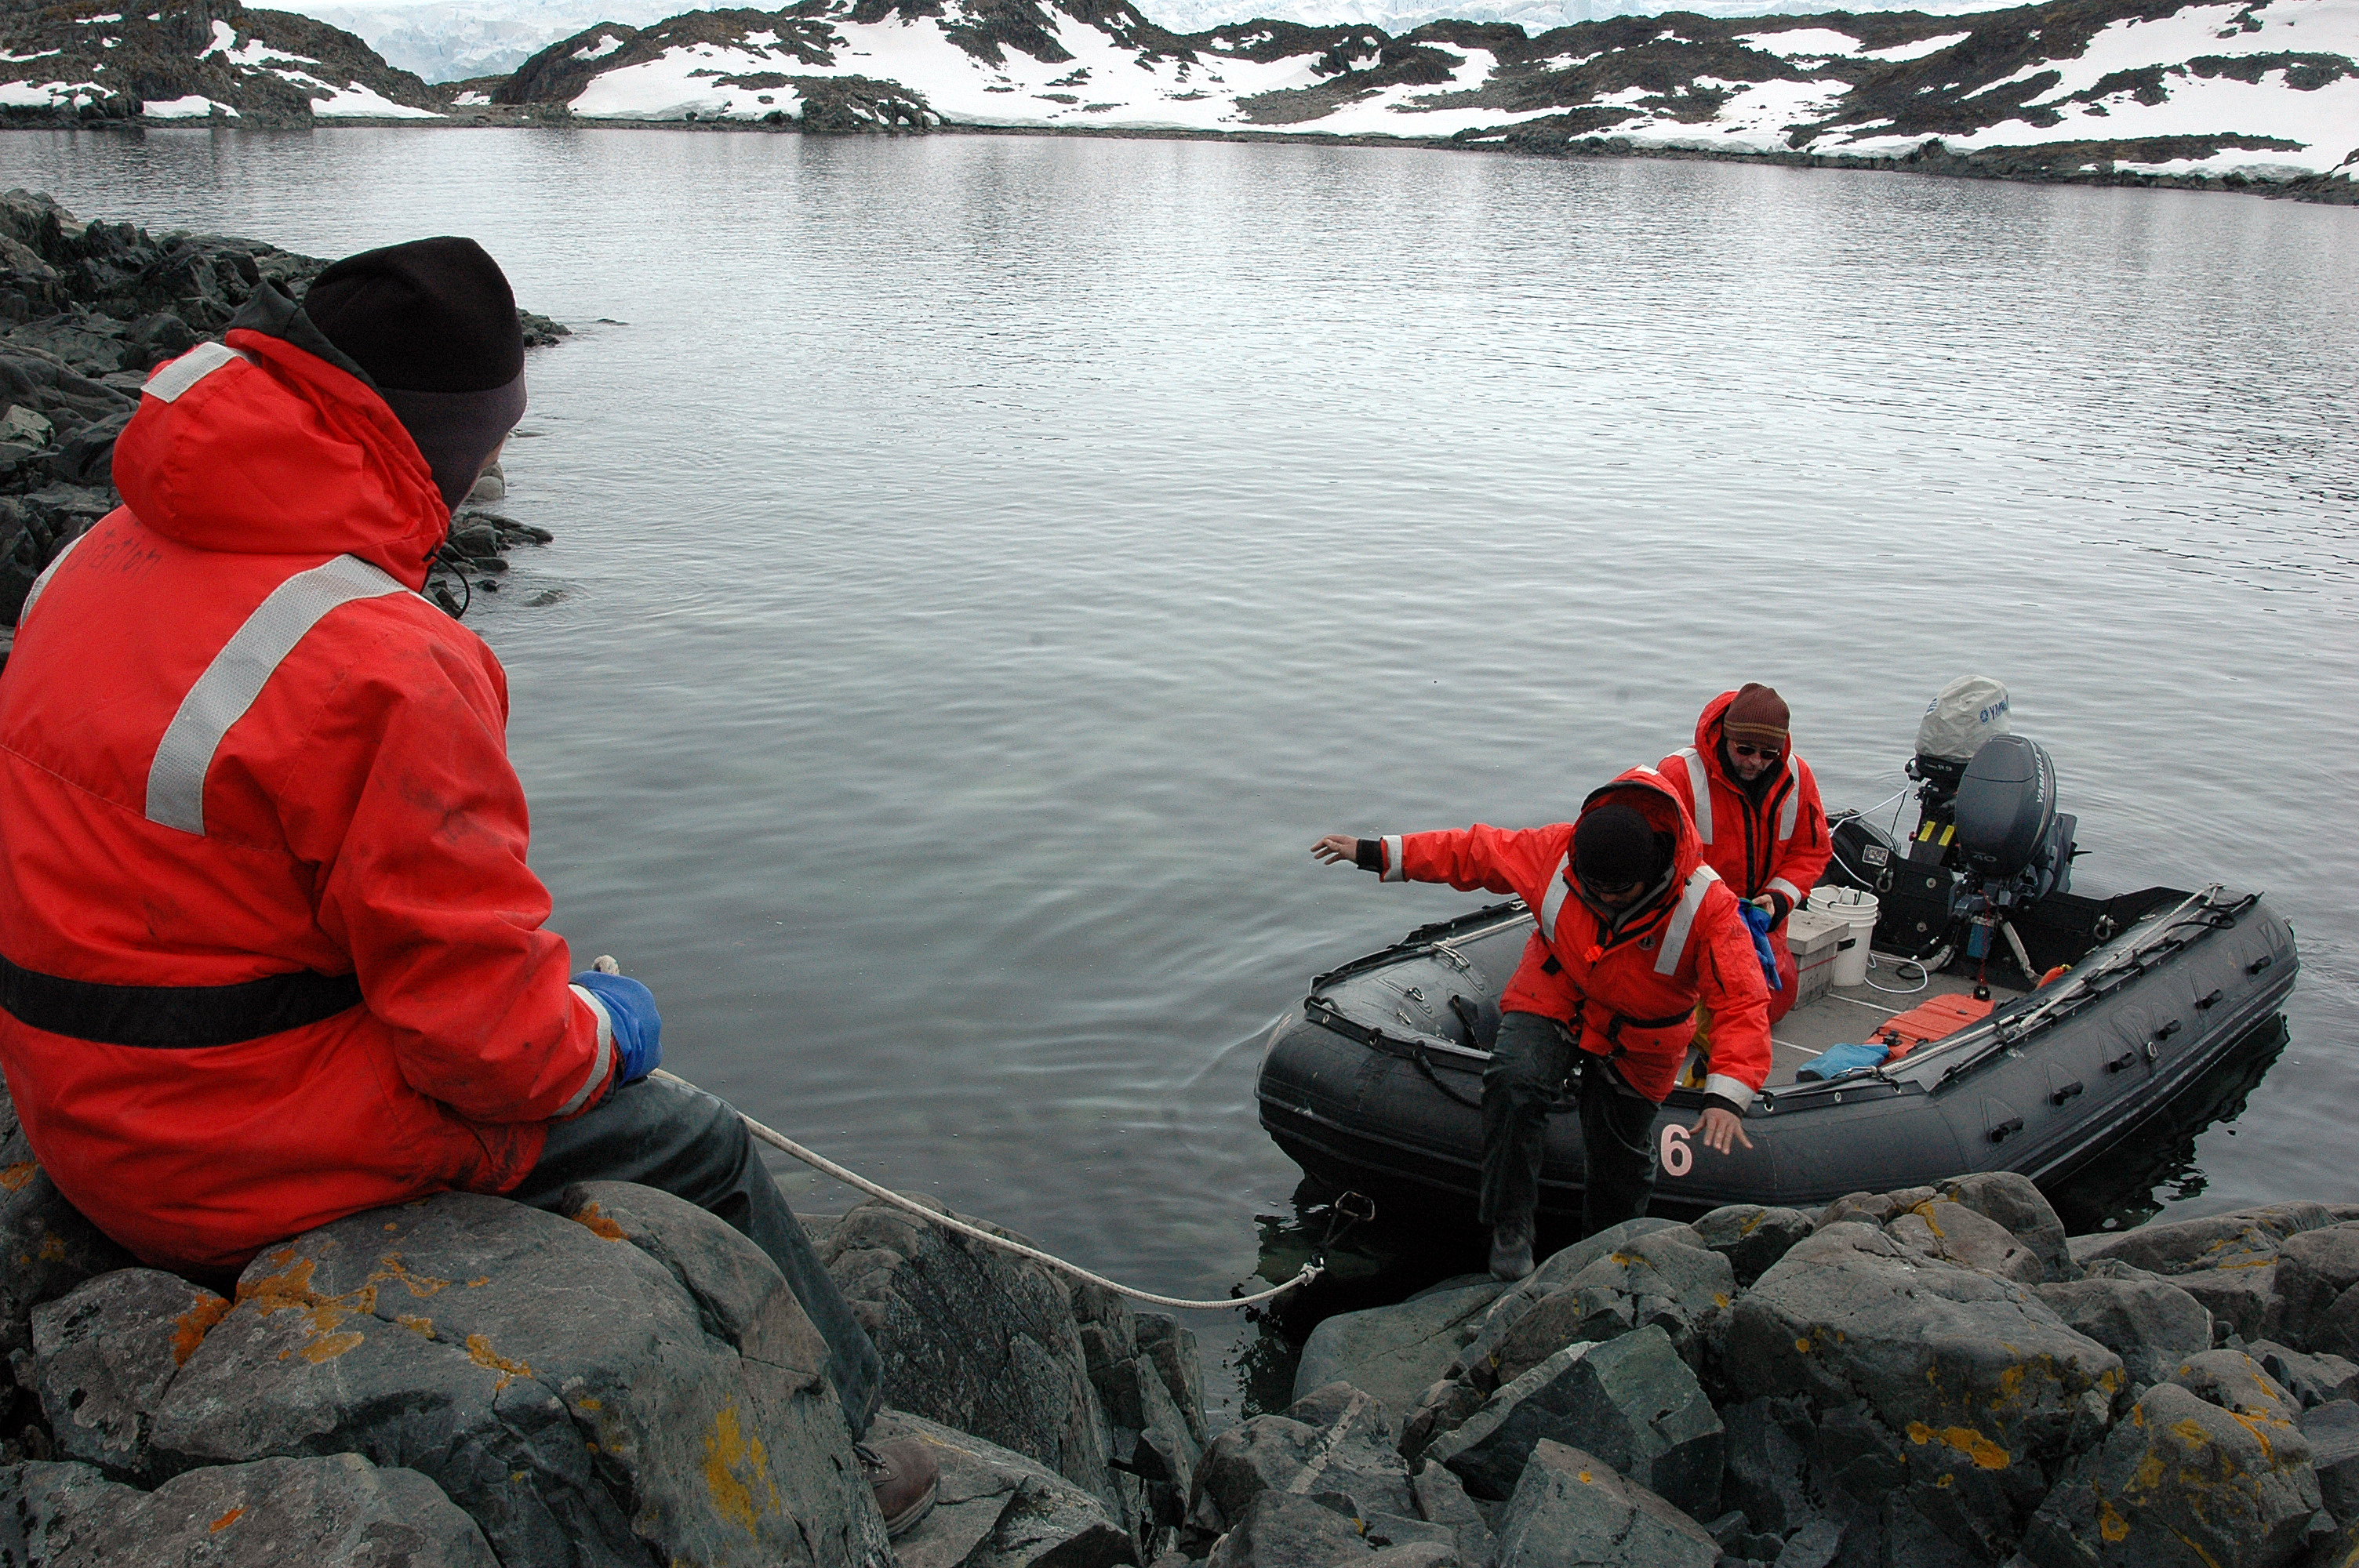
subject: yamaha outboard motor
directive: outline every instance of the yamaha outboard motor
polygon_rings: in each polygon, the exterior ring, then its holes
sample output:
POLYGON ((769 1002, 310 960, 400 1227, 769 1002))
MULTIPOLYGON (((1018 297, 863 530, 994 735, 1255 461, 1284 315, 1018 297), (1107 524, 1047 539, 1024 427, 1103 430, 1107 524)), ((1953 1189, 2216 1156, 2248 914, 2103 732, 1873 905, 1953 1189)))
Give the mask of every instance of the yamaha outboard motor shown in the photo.
POLYGON ((1957 855, 1968 879, 1981 881, 1998 903, 2027 903, 2068 888, 2075 817, 2059 813, 2054 764, 2045 749, 2024 736, 2006 734, 1985 741, 1962 771, 1952 802, 1957 855))
POLYGON ((1920 822, 1908 851, 1909 860, 1930 863, 1958 863, 1953 848, 1953 802, 1972 761, 1990 740, 2010 734, 2009 700, 2006 687, 1990 677, 1968 676, 1952 681, 1929 704, 1917 736, 1915 754, 1904 771, 1919 782, 1920 822))

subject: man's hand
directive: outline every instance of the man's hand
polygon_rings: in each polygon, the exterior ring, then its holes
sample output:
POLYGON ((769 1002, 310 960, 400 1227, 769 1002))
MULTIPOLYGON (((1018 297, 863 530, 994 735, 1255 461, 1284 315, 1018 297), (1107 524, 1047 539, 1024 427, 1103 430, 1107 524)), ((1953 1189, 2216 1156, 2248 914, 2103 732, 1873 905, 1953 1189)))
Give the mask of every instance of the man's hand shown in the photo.
POLYGON ((1753 906, 1767 914, 1775 915, 1775 901, 1771 894, 1764 893, 1755 897, 1748 901, 1753 906))
POLYGON ((1719 1154, 1725 1155, 1731 1152, 1733 1141, 1749 1150, 1755 1145, 1743 1130, 1741 1118, 1719 1106, 1706 1108, 1699 1120, 1690 1130, 1691 1136, 1719 1154))
POLYGON ((1354 836, 1343 834, 1330 834, 1314 844, 1311 851, 1315 859, 1328 864, 1342 862, 1356 863, 1358 839, 1354 836))

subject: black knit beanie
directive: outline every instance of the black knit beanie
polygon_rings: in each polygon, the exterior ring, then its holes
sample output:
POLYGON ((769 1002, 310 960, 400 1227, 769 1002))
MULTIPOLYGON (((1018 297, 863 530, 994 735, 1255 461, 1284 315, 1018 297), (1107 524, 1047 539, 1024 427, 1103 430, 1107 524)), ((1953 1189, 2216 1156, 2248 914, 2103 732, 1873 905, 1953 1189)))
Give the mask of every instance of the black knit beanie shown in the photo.
POLYGON ((457 506, 525 408, 524 345, 511 288, 497 264, 473 240, 443 235, 347 256, 317 275, 302 302, 303 312, 329 341, 363 369, 421 450, 447 504, 457 506))
POLYGON ((1606 804, 1589 810, 1580 818, 1574 832, 1575 875, 1593 888, 1618 889, 1636 883, 1651 884, 1661 875, 1665 861, 1656 832, 1639 810, 1626 805, 1606 804))

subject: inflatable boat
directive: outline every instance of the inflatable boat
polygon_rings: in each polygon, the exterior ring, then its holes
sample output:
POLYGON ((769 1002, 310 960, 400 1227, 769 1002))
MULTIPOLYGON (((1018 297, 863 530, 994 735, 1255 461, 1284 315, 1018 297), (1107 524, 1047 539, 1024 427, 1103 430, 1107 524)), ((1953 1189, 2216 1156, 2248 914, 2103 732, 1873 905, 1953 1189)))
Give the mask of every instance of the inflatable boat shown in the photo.
MULTIPOLYGON (((2055 771, 2043 747, 2005 730, 2003 691, 1996 721, 1930 751, 1925 730, 1910 770, 1923 811, 1914 836, 1898 842, 1855 813, 1836 816, 1829 876, 1788 926, 1801 977, 1796 1005, 1773 1029, 1773 1071, 1744 1123, 1753 1144, 1718 1156, 1689 1139, 1704 1105, 1701 1088, 1676 1088, 1656 1119, 1656 1214, 1691 1215, 1735 1202, 1814 1207, 1853 1192, 1894 1190, 1980 1170, 2015 1170, 2047 1186, 2063 1182, 2138 1131, 2256 1032, 2273 1027, 2299 968, 2292 931, 2258 895, 2216 884, 2087 897, 2070 892, 2076 820, 2056 811, 2055 771)), ((1299 1016, 1284 1018, 1268 1036, 1256 1086, 1261 1122, 1283 1151, 1315 1180, 1416 1208, 1471 1208, 1478 1184, 1481 1079, 1498 1025, 1498 1001, 1534 923, 1516 900, 1475 909, 1314 979, 1299 1016)), ((1540 1197, 1542 1217, 1578 1221, 1584 1165, 1578 1116, 1552 1115, 1540 1197)))

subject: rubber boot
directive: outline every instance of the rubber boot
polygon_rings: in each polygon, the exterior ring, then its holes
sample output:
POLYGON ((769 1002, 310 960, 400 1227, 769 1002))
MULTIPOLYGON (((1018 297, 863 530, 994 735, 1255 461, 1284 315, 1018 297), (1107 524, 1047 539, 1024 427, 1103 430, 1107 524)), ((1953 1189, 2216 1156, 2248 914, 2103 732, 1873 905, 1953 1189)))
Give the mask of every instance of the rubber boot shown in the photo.
POLYGON ((1527 1217, 1519 1218, 1503 1218, 1492 1227, 1490 1270, 1495 1278, 1511 1283, 1524 1279, 1534 1271, 1533 1248, 1534 1229, 1531 1220, 1527 1217))
POLYGON ((886 1527, 888 1540, 901 1537, 923 1519, 934 1505, 939 1489, 940 1467, 923 1442, 913 1437, 874 1444, 857 1444, 853 1450, 864 1479, 868 1481, 886 1527))

